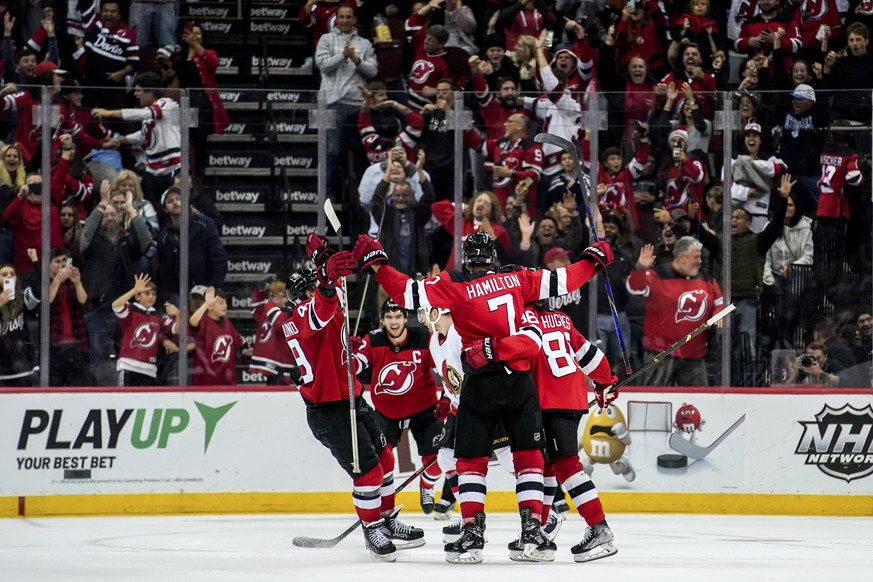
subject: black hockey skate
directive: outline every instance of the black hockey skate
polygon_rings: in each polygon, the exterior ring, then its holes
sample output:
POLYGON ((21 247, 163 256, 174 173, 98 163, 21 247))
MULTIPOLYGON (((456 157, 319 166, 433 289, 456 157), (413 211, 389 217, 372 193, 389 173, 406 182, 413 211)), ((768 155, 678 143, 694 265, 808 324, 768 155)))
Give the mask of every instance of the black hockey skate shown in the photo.
MULTIPOLYGON (((447 526, 444 526, 442 530, 443 534, 443 540, 445 544, 449 544, 458 540, 463 534, 463 520, 459 520, 447 526)), ((486 544, 488 541, 487 536, 484 535, 485 527, 484 522, 482 526, 483 534, 483 538, 486 544)))
POLYGON ((434 493, 433 488, 427 488, 423 486, 420 486, 420 502, 423 513, 427 515, 431 514, 434 509, 434 493))
POLYGON ((382 529, 384 533, 395 545, 398 550, 405 550, 419 547, 425 545, 424 533, 422 529, 410 526, 396 518, 403 506, 398 504, 390 514, 384 517, 382 529))
POLYGON ((510 554, 510 558, 514 561, 547 562, 554 562, 554 554, 557 548, 553 541, 548 540, 543 533, 541 524, 535 519, 531 517, 529 507, 521 510, 522 530, 519 538, 509 543, 508 547, 510 554))
POLYGON ((433 518, 436 520, 446 520, 450 519, 453 510, 456 504, 456 500, 449 500, 442 498, 433 506, 433 518))
POLYGON ((485 514, 480 512, 475 515, 475 521, 465 524, 461 537, 454 542, 445 545, 444 549, 446 553, 446 561, 450 563, 466 563, 473 564, 483 562, 482 552, 485 542, 484 536, 485 518, 485 514))
POLYGON ((617 548, 613 545, 614 536, 605 520, 604 520, 592 526, 589 526, 586 530, 585 536, 580 543, 572 547, 571 552, 576 562, 585 562, 605 558, 617 553, 617 548))
POLYGON ((549 514, 548 518, 542 528, 543 535, 550 541, 554 541, 565 519, 565 517, 552 509, 549 514))
POLYGON ((570 510, 569 505, 563 495, 559 498, 555 499, 552 508, 557 512, 561 514, 566 513, 570 510))
POLYGON ((365 540, 365 546, 371 553, 374 558, 393 563, 396 559, 396 547, 386 536, 384 531, 384 520, 380 520, 369 525, 363 527, 363 531, 365 540))

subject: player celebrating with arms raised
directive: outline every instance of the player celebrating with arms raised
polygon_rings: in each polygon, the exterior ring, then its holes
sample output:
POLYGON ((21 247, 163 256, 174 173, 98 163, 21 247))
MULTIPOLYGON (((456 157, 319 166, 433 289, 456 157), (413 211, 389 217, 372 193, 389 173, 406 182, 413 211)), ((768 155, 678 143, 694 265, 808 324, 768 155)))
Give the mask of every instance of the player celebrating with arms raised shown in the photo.
POLYGON ((357 444, 360 472, 354 474, 347 369, 349 354, 348 347, 343 344, 345 321, 335 284, 338 279, 353 272, 354 261, 347 251, 336 252, 326 246, 321 236, 310 234, 307 244, 307 253, 316 266, 316 271, 305 269, 296 272, 287 280, 286 291, 291 301, 296 303, 292 314, 281 327, 300 373, 300 393, 306 405, 307 420, 314 437, 331 451, 342 467, 353 478, 353 498, 356 511, 363 525, 366 546, 375 557, 387 561, 395 561, 396 541, 405 543, 399 550, 424 545, 423 531, 400 522, 397 517, 400 508, 394 506, 393 470, 395 462, 392 450, 386 444, 385 436, 373 415, 373 411, 362 397, 362 386, 355 379, 353 388, 355 399, 357 444))
POLYGON ((374 269, 377 280, 394 300, 408 309, 436 307, 450 309, 465 350, 464 357, 465 377, 456 425, 456 451, 461 509, 465 532, 456 542, 446 545, 447 561, 454 563, 477 563, 482 561, 485 491, 488 460, 498 421, 502 421, 510 440, 516 472, 516 492, 522 523, 519 542, 524 558, 534 561, 554 560, 551 544, 541 534, 544 462, 541 451, 544 444, 541 418, 536 390, 530 372, 530 360, 541 348, 541 334, 535 322, 523 320, 524 304, 577 289, 612 261, 612 252, 607 243, 595 243, 583 251, 579 262, 553 271, 508 270, 493 273, 496 256, 494 240, 485 233, 479 232, 467 236, 463 247, 464 263, 469 272, 445 271, 434 277, 416 281, 389 266, 387 256, 379 242, 366 235, 360 235, 353 253, 363 270, 374 269))

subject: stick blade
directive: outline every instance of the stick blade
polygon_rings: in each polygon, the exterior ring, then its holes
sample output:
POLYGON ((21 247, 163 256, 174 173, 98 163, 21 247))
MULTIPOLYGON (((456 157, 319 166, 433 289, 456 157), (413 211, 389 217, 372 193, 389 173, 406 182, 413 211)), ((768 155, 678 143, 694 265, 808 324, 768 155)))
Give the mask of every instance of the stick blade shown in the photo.
POLYGON ((552 134, 543 132, 538 134, 534 137, 534 141, 538 143, 547 143, 569 151, 575 151, 575 146, 569 141, 559 136, 552 134))
POLYGON ((340 540, 335 538, 330 540, 303 536, 297 536, 292 539, 292 544, 297 547, 308 548, 331 548, 336 546, 340 540))
POLYGON ((328 221, 335 232, 339 234, 341 230, 341 225, 335 210, 332 203, 330 199, 326 199, 324 203, 324 211, 328 221))

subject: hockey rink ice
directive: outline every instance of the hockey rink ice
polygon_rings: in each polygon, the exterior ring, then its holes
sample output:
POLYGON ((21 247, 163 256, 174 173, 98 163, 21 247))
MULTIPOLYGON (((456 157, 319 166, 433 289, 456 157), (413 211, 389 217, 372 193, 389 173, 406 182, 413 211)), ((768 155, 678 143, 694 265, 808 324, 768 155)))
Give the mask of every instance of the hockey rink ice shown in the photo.
POLYGON ((295 535, 334 538, 354 522, 353 515, 265 515, 0 519, 0 582, 68 582, 135 581, 226 582, 230 581, 345 582, 362 580, 411 582, 465 580, 489 582, 536 581, 620 580, 629 582, 670 580, 737 581, 869 580, 873 569, 873 518, 859 518, 650 514, 608 516, 620 552, 609 558, 583 564, 573 562, 568 550, 582 538, 584 526, 580 516, 571 513, 557 537, 558 553, 553 564, 511 563, 505 545, 518 534, 518 518, 510 514, 490 514, 487 520, 485 561, 478 565, 448 565, 444 559, 441 528, 448 523, 406 510, 400 518, 426 530, 426 546, 400 553, 396 563, 376 562, 363 547, 363 535, 356 530, 333 549, 301 549, 290 544, 295 535))

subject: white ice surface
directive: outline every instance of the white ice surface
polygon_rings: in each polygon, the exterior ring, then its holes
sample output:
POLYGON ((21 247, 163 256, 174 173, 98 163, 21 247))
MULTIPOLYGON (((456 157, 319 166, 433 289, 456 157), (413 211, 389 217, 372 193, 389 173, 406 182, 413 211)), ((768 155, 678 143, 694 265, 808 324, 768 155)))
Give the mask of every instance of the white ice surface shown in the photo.
POLYGON ((518 534, 518 518, 508 514, 489 514, 484 564, 454 565, 444 562, 441 528, 449 522, 439 522, 407 510, 400 518, 426 530, 426 546, 400 553, 396 564, 374 562, 363 546, 363 535, 357 530, 333 549, 300 549, 290 543, 295 535, 334 538, 354 522, 353 515, 277 515, 0 519, 0 582, 100 582, 104 581, 219 582, 239 581, 346 582, 362 580, 409 582, 464 580, 487 582, 590 581, 610 582, 664 581, 849 581, 873 579, 873 518, 857 518, 683 515, 613 515, 609 517, 619 551, 616 556, 584 564, 573 563, 568 549, 582 538, 584 526, 578 515, 570 515, 557 538, 558 552, 555 564, 511 563, 505 545, 518 534))

